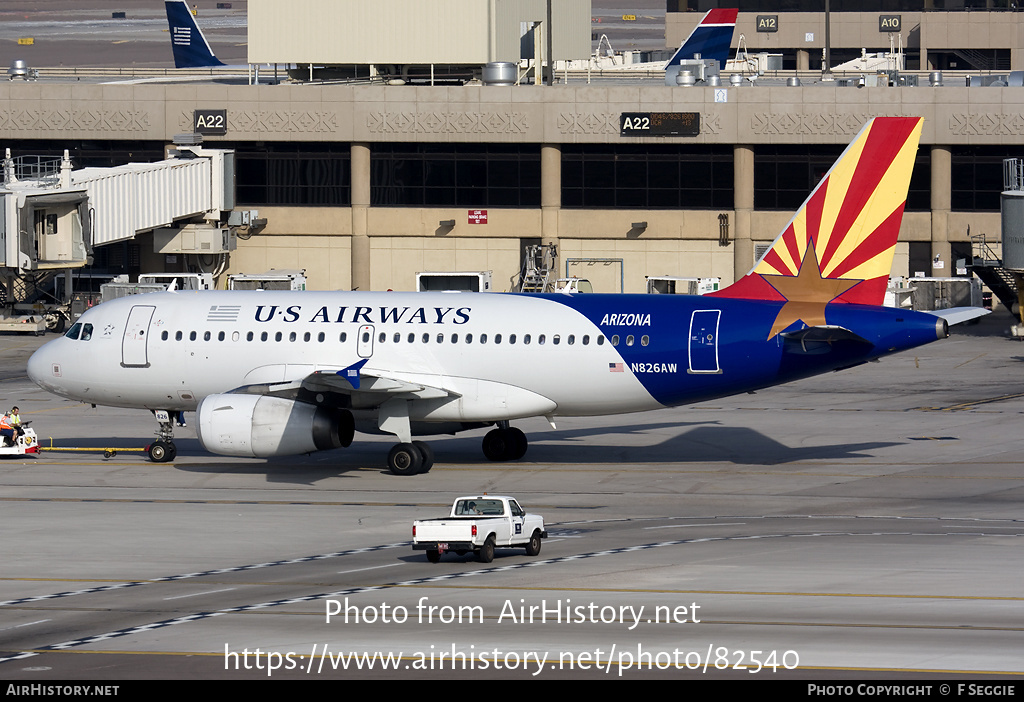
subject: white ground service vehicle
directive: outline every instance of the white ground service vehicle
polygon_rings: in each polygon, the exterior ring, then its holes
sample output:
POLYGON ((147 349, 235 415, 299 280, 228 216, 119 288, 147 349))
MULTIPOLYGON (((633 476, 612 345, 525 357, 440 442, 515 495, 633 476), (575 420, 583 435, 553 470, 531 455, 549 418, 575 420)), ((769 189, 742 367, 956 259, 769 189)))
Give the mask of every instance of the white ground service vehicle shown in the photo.
POLYGON ((23 423, 22 425, 23 433, 16 440, 13 446, 7 446, 5 441, 0 441, 0 457, 9 456, 18 456, 28 454, 39 455, 39 447, 36 434, 34 430, 23 423))
POLYGON ((460 556, 472 550, 481 562, 488 563, 493 560, 495 548, 512 547, 525 547, 528 556, 537 556, 541 549, 541 539, 547 537, 542 516, 527 514, 512 497, 480 495, 460 497, 454 500, 449 517, 415 521, 413 525, 413 550, 425 550, 429 562, 437 563, 445 551, 453 551, 460 556))

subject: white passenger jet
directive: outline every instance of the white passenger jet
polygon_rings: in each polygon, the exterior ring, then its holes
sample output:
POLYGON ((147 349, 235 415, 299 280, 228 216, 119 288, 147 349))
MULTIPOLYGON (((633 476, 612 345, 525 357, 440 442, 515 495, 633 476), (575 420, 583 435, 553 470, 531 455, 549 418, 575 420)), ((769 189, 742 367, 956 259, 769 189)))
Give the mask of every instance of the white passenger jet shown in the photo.
POLYGON ((223 291, 184 291, 139 295, 108 301, 86 312, 65 336, 42 346, 29 360, 29 377, 48 391, 83 402, 157 411, 160 438, 147 448, 152 461, 172 460, 176 454, 170 419, 180 411, 197 411, 197 434, 205 450, 230 456, 271 457, 348 447, 356 431, 394 434, 398 442, 387 457, 390 471, 404 476, 429 471, 434 459, 430 446, 412 437, 494 426, 483 438, 483 452, 490 460, 517 460, 527 452, 527 437, 509 423, 520 418, 617 414, 674 406, 745 392, 862 363, 947 336, 947 321, 934 315, 881 307, 921 130, 920 118, 875 118, 865 126, 755 267, 735 284, 710 296, 654 295, 223 291))

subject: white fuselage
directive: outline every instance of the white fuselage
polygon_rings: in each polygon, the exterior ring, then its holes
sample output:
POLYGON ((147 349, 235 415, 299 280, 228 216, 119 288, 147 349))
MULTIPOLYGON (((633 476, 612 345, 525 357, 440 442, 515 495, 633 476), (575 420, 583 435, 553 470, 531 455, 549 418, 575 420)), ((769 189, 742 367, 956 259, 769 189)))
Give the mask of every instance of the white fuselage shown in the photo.
POLYGON ((80 331, 46 344, 30 359, 29 374, 40 386, 65 397, 101 405, 193 411, 204 397, 248 386, 297 382, 317 371, 338 371, 366 358, 363 374, 445 390, 412 403, 409 416, 416 421, 493 421, 540 415, 591 415, 661 408, 632 373, 609 371, 624 359, 592 321, 568 306, 529 296, 461 293, 419 293, 184 291, 131 296, 101 304, 79 318, 80 331))

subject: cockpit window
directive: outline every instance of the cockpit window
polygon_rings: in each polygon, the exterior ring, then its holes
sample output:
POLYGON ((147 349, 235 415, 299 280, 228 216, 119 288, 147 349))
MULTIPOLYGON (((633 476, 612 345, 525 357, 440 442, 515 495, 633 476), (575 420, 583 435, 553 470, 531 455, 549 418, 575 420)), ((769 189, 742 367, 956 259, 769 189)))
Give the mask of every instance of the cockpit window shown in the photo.
POLYGON ((93 324, 84 324, 79 322, 74 324, 68 332, 64 336, 70 339, 77 340, 88 341, 91 339, 93 332, 93 324))

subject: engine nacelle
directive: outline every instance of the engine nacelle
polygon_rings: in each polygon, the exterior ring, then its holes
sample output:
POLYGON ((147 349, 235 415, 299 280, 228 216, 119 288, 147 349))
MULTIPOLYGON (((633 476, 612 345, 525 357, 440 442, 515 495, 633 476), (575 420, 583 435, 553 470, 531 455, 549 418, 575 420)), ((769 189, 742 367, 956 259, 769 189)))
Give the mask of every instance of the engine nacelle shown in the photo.
POLYGON ((350 446, 354 433, 354 423, 351 413, 346 410, 332 409, 270 396, 242 394, 220 394, 207 396, 199 405, 197 411, 197 435, 204 449, 216 454, 245 457, 265 457, 293 455, 350 446))

